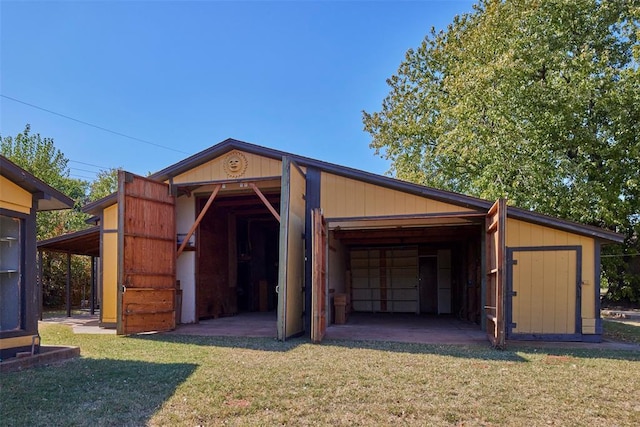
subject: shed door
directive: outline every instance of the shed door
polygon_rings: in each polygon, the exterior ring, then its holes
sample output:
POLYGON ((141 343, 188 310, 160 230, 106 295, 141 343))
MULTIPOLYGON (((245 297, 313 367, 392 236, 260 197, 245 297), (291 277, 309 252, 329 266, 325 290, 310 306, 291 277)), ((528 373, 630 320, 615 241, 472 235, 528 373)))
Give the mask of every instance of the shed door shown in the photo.
POLYGON ((303 332, 304 292, 304 270, 305 200, 306 177, 300 168, 287 157, 283 157, 282 185, 281 190, 279 270, 278 288, 278 314, 277 325, 278 339, 283 340, 303 332))
POLYGON ((327 264, 327 231, 326 224, 320 208, 317 208, 312 211, 312 263, 313 267, 312 272, 312 314, 311 337, 312 341, 317 343, 323 339, 327 325, 327 282, 326 278, 327 264))
POLYGON ((503 348, 505 344, 505 323, 504 300, 506 253, 505 235, 506 221, 506 199, 498 199, 489 210, 486 219, 486 289, 485 312, 487 321, 486 325, 487 335, 494 347, 503 348))
POLYGON ((117 330, 118 334, 128 334, 151 331, 162 331, 175 329, 175 286, 176 268, 175 199, 170 194, 168 185, 121 171, 118 176, 118 310, 117 330))

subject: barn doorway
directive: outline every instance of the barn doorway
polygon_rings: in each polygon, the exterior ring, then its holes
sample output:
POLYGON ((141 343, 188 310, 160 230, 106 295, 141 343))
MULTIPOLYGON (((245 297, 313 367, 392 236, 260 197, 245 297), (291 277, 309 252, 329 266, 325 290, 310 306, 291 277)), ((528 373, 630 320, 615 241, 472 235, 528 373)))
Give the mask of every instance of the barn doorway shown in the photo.
MULTIPOLYGON (((446 336, 446 331, 450 330, 452 338, 461 332, 470 330, 482 337, 481 325, 482 305, 481 301, 483 244, 483 218, 472 216, 463 220, 457 219, 455 224, 440 224, 405 227, 356 228, 359 224, 352 223, 353 229, 349 230, 335 224, 330 233, 330 252, 329 268, 331 277, 330 292, 333 296, 344 294, 348 301, 345 325, 335 325, 328 332, 328 336, 335 337, 346 334, 354 334, 353 339, 370 339, 376 330, 384 332, 388 339, 394 339, 390 335, 424 334, 428 341, 431 332, 446 336)), ((334 314, 333 318, 343 318, 334 314)))
MULTIPOLYGON (((279 222, 261 199, 252 193, 228 194, 221 193, 207 211, 201 221, 197 237, 196 276, 196 308, 198 321, 241 315, 245 313, 266 313, 258 319, 275 320, 277 304, 276 288, 278 281, 279 222)), ((280 203, 279 189, 264 190, 263 195, 275 210, 279 209, 280 203)), ((197 213, 202 211, 208 198, 208 194, 196 198, 197 213)))

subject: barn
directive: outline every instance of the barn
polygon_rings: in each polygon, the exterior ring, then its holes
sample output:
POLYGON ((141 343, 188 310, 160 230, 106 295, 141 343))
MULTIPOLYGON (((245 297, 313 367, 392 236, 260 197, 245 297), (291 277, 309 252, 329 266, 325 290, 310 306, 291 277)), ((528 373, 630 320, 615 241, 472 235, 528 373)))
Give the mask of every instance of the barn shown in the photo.
POLYGON ((37 281, 36 254, 36 212, 43 211, 66 209, 73 207, 73 200, 53 188, 4 157, 0 155, 0 360, 14 357, 17 352, 32 351, 32 345, 39 345, 38 330, 38 322, 40 306, 39 301, 40 293, 37 281))
POLYGON ((188 323, 258 311, 274 313, 277 327, 272 334, 281 340, 304 334, 319 342, 330 322, 334 305, 349 312, 362 312, 385 316, 406 312, 420 316, 453 316, 476 324, 496 346, 503 346, 506 339, 600 341, 599 289, 601 245, 622 242, 623 236, 603 229, 562 220, 507 205, 505 200, 490 201, 422 186, 236 140, 228 139, 145 178, 122 171, 117 193, 86 206, 85 211, 94 215, 100 227, 101 324, 122 334, 174 329, 177 322, 188 323))

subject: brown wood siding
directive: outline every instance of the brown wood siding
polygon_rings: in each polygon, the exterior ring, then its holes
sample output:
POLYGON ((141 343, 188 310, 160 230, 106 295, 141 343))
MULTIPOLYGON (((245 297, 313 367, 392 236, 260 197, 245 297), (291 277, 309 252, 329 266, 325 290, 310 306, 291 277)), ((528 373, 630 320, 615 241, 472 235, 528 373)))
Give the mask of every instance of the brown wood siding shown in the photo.
MULTIPOLYGON (((194 182, 202 182, 228 180, 230 178, 224 170, 224 162, 226 154, 196 167, 173 178, 173 182, 176 184, 194 182)), ((245 152, 241 152, 247 160, 247 167, 244 173, 238 178, 254 178, 280 176, 282 171, 282 166, 281 161, 245 152)))
POLYGON ((118 333, 127 334, 147 331, 168 330, 175 328, 175 261, 176 248, 175 225, 175 203, 165 184, 121 172, 119 178, 119 229, 122 247, 119 264, 121 268, 118 277, 121 293, 120 321, 118 325, 118 333))
POLYGON ((430 213, 473 212, 470 209, 430 199, 399 191, 328 173, 322 171, 321 178, 321 203, 325 217, 329 218, 362 217, 393 215, 405 215, 430 213))

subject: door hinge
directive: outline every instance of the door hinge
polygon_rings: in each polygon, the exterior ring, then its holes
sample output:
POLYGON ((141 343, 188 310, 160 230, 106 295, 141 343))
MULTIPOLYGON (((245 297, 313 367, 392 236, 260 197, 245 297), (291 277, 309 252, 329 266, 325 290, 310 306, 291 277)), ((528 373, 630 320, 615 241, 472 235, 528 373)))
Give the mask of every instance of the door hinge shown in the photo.
POLYGON ((513 322, 509 324, 509 326, 512 330, 513 329, 517 327, 517 323, 513 322))
POLYGON ((517 291, 511 291, 507 294, 512 297, 517 296, 517 291))
POLYGON ((518 264, 518 260, 514 259, 512 259, 511 261, 510 259, 510 264, 512 265, 516 265, 518 264))

